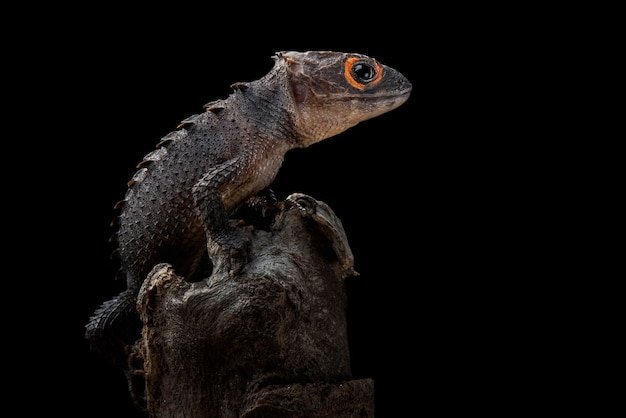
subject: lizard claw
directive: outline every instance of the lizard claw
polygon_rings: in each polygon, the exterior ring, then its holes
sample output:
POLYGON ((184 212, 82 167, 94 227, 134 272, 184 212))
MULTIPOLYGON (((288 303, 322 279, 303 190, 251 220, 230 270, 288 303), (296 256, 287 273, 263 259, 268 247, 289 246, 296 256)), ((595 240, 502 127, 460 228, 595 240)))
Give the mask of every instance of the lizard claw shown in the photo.
POLYGON ((260 211, 261 214, 264 218, 270 212, 276 211, 276 205, 278 201, 276 197, 274 192, 270 188, 266 188, 260 193, 252 197, 247 200, 246 205, 251 209, 260 211))
POLYGON ((317 200, 310 196, 299 193, 293 193, 284 200, 286 204, 300 211, 301 216, 305 217, 314 221, 316 226, 328 239, 332 243, 332 247, 338 259, 342 265, 345 276, 353 276, 358 274, 353 268, 354 257, 348 244, 347 236, 340 221, 332 210, 326 203, 317 200))
POLYGON ((315 213, 318 205, 318 203, 315 199, 310 196, 304 194, 298 193, 293 193, 286 198, 285 202, 295 208, 307 215, 311 215, 315 213))

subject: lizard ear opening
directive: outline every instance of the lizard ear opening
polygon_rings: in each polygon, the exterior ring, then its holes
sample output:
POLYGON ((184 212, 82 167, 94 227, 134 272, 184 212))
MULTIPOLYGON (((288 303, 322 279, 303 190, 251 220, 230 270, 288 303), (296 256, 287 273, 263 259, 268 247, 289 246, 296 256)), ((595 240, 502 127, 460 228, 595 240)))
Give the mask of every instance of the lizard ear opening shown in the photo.
POLYGON ((300 83, 296 81, 292 81, 291 84, 291 88, 294 99, 297 104, 301 104, 302 103, 306 100, 307 94, 307 90, 305 86, 304 86, 300 83))

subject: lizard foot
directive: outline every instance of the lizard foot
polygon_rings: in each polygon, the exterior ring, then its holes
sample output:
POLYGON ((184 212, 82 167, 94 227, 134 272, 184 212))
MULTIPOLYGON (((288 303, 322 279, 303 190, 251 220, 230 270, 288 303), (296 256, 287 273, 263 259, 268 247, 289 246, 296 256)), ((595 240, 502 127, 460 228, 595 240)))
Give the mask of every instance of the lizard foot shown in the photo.
POLYGON ((347 237, 340 220, 328 205, 309 196, 301 193, 293 193, 286 198, 285 202, 287 209, 293 209, 298 210, 301 216, 312 220, 320 231, 326 236, 331 243, 334 251, 343 268, 344 276, 355 276, 359 274, 353 269, 354 258, 348 243, 347 237))
POLYGON ((272 220, 279 209, 278 205, 278 201, 274 193, 271 189, 267 188, 263 190, 263 191, 247 200, 245 205, 242 205, 239 209, 235 217, 245 219, 247 224, 254 225, 255 228, 269 231, 272 220))
POLYGON ((145 374, 142 355, 138 351, 138 347, 135 343, 135 345, 127 347, 128 365, 124 372, 126 376, 128 388, 134 405, 141 413, 147 413, 147 402, 145 392, 146 389, 145 374))
POLYGON ((258 207, 262 210, 268 207, 272 207, 278 201, 274 192, 271 188, 264 189, 256 195, 248 199, 247 204, 252 207, 258 207))
POLYGON ((318 201, 310 196, 304 194, 298 193, 293 193, 285 199, 286 204, 301 211, 305 215, 309 216, 313 215, 316 211, 318 207, 318 201))

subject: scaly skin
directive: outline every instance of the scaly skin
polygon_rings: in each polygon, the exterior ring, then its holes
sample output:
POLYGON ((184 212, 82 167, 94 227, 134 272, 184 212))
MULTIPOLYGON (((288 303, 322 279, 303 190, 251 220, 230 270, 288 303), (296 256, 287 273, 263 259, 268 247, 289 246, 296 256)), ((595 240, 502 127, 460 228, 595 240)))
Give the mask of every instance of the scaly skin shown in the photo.
POLYGON ((291 149, 306 147, 342 132, 358 123, 395 109, 408 99, 412 86, 402 74, 364 55, 326 51, 276 53, 274 66, 267 75, 256 81, 234 84, 232 94, 225 99, 212 102, 205 106, 206 112, 184 120, 177 130, 163 138, 156 150, 145 157, 130 183, 124 199, 119 204, 118 230, 116 234, 121 271, 125 276, 128 289, 99 307, 86 326, 86 336, 94 349, 127 368, 125 346, 132 345, 139 336, 141 327, 135 307, 137 294, 148 273, 157 263, 166 262, 172 265, 179 275, 192 279, 207 248, 207 239, 227 250, 242 250, 243 243, 233 238, 229 217, 243 203, 270 185, 277 174, 286 153, 291 149))

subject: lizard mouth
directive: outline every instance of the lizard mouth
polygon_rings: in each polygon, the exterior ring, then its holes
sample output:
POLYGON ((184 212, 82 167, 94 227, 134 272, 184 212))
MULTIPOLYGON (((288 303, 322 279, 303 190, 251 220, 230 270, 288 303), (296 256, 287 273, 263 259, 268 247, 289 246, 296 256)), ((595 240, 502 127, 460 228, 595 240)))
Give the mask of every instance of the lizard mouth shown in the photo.
POLYGON ((358 101, 370 101, 384 107, 389 107, 394 108, 402 104, 407 101, 410 96, 412 89, 408 88, 398 92, 392 93, 377 94, 375 93, 368 95, 353 96, 352 99, 358 101))
POLYGON ((410 86, 391 92, 387 91, 383 92, 376 92, 368 93, 360 92, 359 94, 351 95, 345 97, 346 100, 363 100, 382 101, 405 100, 409 97, 412 91, 412 85, 408 85, 410 86))
POLYGON ((393 93, 388 93, 377 94, 379 93, 365 94, 352 95, 341 97, 337 97, 337 100, 350 101, 360 101, 369 100, 373 102, 380 102, 398 100, 406 100, 410 95, 413 89, 409 88, 407 89, 393 93))

